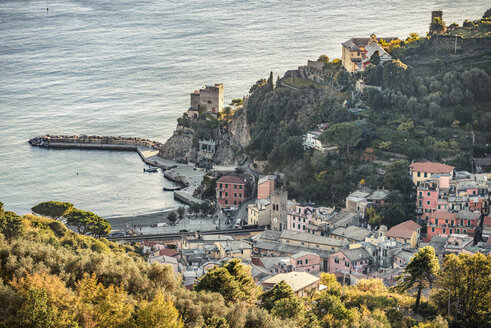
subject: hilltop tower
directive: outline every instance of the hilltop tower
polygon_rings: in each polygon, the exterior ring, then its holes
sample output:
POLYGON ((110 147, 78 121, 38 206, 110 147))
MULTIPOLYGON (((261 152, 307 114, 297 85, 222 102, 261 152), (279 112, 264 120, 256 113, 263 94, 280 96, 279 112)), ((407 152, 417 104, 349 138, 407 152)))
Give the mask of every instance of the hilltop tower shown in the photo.
POLYGON ((204 105, 209 112, 216 114, 223 111, 224 92, 224 88, 223 83, 218 84, 214 84, 213 86, 206 86, 200 90, 196 90, 190 95, 191 97, 190 109, 198 110, 199 105, 204 105))

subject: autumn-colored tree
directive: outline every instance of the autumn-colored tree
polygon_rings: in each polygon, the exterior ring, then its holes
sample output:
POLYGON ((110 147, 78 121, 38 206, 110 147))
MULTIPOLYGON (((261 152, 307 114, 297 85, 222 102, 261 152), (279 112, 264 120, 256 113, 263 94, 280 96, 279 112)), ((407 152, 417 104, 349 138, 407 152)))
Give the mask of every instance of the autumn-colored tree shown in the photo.
POLYGON ((111 285, 105 288, 98 280, 95 274, 89 276, 86 272, 83 278, 79 281, 75 283, 76 291, 77 304, 79 316, 79 321, 88 326, 94 325, 103 328, 107 328, 116 327, 124 323, 129 321, 134 305, 128 298, 127 294, 122 287, 115 287, 111 285))
POLYGON ((427 287, 431 287, 432 283, 438 273, 440 268, 438 258, 436 257, 434 247, 428 246, 419 250, 411 259, 411 260, 405 268, 402 275, 398 277, 398 284, 397 288, 400 290, 408 290, 414 287, 418 288, 414 310, 417 314, 423 288, 427 287))
POLYGON ((477 253, 472 255, 466 254, 451 254, 446 256, 443 261, 441 273, 438 278, 437 283, 438 288, 433 298, 443 312, 448 312, 448 302, 450 299, 450 314, 454 321, 458 326, 465 327, 478 327, 485 326, 488 319, 491 314, 491 257, 483 255, 482 253, 477 253))
POLYGON ((183 328, 184 324, 180 319, 179 314, 172 301, 161 292, 158 292, 151 302, 145 301, 140 301, 132 321, 132 327, 137 328, 183 328))

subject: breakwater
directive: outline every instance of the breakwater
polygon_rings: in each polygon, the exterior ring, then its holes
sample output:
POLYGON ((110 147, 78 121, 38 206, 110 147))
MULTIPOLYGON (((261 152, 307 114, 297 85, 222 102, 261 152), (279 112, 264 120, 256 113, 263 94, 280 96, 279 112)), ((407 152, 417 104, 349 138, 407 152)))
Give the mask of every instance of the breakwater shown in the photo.
POLYGON ((98 136, 92 135, 93 136, 83 135, 74 135, 70 136, 66 135, 45 135, 33 138, 28 141, 31 146, 50 148, 66 148, 99 149, 132 150, 136 150, 140 147, 145 148, 150 148, 155 150, 159 150, 163 143, 147 139, 131 137, 98 136))

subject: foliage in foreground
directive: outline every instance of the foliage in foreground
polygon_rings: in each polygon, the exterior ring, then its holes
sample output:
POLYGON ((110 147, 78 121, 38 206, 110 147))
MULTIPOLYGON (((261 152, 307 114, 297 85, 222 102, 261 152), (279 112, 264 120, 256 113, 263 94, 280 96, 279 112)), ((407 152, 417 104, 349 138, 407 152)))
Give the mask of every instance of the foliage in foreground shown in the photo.
MULTIPOLYGON (((447 318, 454 327, 482 326, 489 315, 490 285, 491 259, 481 254, 452 256, 446 258, 440 271, 431 273, 436 279, 430 300, 421 297, 418 313, 423 317, 417 320, 412 310, 417 300, 408 293, 392 291, 386 288, 380 280, 362 280, 355 286, 342 287, 333 275, 321 273, 321 283, 327 287, 321 292, 309 290, 304 298, 297 296, 287 284, 281 283, 263 294, 250 276, 250 268, 236 259, 214 268, 201 278, 193 291, 184 288, 169 266, 144 261, 137 246, 123 245, 75 233, 69 230, 59 221, 32 215, 21 217, 11 212, 4 212, 0 205, 0 327, 203 327, 210 328, 345 327, 445 327, 447 318), (447 290, 451 291, 451 316, 442 318, 447 312, 447 290), (457 300, 467 300, 465 308, 457 300)), ((425 271, 408 269, 407 274, 418 274, 425 271)), ((423 256, 424 250, 417 257, 432 259, 432 255, 423 256)), ((414 261, 408 268, 416 267, 420 261, 414 261)))

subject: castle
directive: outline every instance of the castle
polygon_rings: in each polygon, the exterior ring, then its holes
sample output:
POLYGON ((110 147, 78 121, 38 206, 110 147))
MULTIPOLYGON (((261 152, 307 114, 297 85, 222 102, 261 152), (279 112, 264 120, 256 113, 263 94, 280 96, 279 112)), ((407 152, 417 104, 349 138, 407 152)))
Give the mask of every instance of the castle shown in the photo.
POLYGON ((224 87, 222 83, 218 84, 214 84, 213 86, 206 86, 199 90, 195 90, 191 95, 190 107, 189 112, 197 112, 199 108, 199 105, 205 106, 207 111, 215 114, 219 113, 223 111, 224 91, 224 87))

